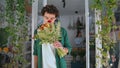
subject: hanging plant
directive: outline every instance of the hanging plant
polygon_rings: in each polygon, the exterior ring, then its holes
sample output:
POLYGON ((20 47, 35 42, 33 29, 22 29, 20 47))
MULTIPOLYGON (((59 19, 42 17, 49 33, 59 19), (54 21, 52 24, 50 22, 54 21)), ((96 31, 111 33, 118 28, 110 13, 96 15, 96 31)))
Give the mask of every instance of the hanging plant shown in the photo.
MULTIPOLYGON (((6 0, 6 8, 5 6, 6 10, 5 8, 6 12, 5 10, 6 18, 5 16, 6 21, 8 24, 6 31, 10 33, 9 37, 10 35, 12 38, 13 39, 9 39, 12 41, 8 44, 11 45, 13 46, 12 53, 13 51, 13 57, 11 59, 12 62, 11 63, 13 67, 15 65, 21 63, 23 64, 27 62, 26 61, 23 54, 24 52, 23 53, 23 49, 25 46, 25 41, 29 40, 28 39, 28 22, 26 22, 26 16, 25 5, 25 1, 23 0, 6 0)), ((23 66, 22 64, 21 68, 23 66)))
POLYGON ((6 28, 0 28, 0 47, 4 47, 2 46, 5 45, 7 43, 7 39, 9 36, 9 32, 6 31, 6 28))
POLYGON ((83 23, 80 21, 79 16, 76 23, 76 27, 78 31, 79 31, 84 28, 83 23))
POLYGON ((98 34, 96 34, 96 37, 99 37, 100 40, 102 40, 102 50, 101 48, 97 48, 101 51, 102 57, 102 58, 98 56, 100 55, 95 56, 98 58, 101 58, 102 60, 101 61, 102 63, 100 64, 104 65, 102 66, 106 68, 109 67, 109 63, 108 62, 110 58, 107 56, 109 56, 109 52, 112 47, 113 49, 114 44, 116 41, 110 37, 110 33, 117 28, 116 27, 114 24, 115 24, 114 10, 116 7, 116 2, 118 1, 114 0, 94 0, 94 5, 91 7, 95 10, 96 10, 100 11, 100 15, 101 13, 100 18, 102 19, 96 22, 97 25, 101 25, 101 30, 99 27, 98 30, 98 34))

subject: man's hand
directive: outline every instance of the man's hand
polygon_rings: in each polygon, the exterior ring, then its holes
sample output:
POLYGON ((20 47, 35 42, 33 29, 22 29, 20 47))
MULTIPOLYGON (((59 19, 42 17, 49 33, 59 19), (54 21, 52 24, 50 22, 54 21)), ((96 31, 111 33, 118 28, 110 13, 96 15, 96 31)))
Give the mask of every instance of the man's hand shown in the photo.
POLYGON ((62 46, 62 44, 58 41, 54 42, 53 44, 55 48, 59 48, 63 50, 66 54, 68 53, 68 49, 62 46))
POLYGON ((62 46, 62 45, 59 41, 55 41, 53 44, 55 48, 61 48, 62 46))

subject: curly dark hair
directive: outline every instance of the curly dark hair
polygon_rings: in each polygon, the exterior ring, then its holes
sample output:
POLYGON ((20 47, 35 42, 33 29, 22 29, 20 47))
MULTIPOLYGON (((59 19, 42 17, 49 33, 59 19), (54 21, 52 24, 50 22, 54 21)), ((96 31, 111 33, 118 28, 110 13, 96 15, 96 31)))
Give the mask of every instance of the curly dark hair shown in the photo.
POLYGON ((57 18, 59 16, 59 12, 57 8, 53 5, 46 5, 46 6, 42 8, 41 13, 42 16, 44 16, 45 12, 52 14, 56 14, 55 15, 57 18))

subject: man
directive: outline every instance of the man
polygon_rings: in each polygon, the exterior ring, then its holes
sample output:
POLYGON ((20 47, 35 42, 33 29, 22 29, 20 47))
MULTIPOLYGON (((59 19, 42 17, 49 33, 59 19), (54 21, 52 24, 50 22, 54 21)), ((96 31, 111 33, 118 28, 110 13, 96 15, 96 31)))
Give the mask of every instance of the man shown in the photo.
MULTIPOLYGON (((64 52, 68 54, 69 52, 70 54, 71 49, 71 45, 68 38, 67 31, 63 28, 61 28, 61 34, 62 38, 61 36, 61 41, 57 41, 53 43, 53 46, 46 46, 44 49, 44 46, 39 44, 40 42, 40 40, 39 39, 35 40, 34 47, 34 54, 33 52, 34 56, 34 62, 35 60, 34 64, 35 68, 67 68, 66 65, 66 61, 65 63, 64 57, 60 58, 57 53, 56 50, 56 48, 61 48, 64 52), (45 49, 47 50, 44 50, 45 49)), ((50 22, 48 23, 54 23, 56 19, 59 15, 59 12, 57 8, 53 5, 46 5, 46 6, 42 8, 41 13, 41 14, 43 17, 43 24, 50 22)), ((38 31, 35 31, 35 35, 37 32, 38 31)))

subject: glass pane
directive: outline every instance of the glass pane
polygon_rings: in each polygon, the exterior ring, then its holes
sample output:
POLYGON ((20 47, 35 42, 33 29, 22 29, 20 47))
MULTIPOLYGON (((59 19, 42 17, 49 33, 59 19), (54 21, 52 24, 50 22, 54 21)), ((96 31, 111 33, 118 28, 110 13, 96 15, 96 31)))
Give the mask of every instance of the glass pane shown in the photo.
POLYGON ((94 16, 94 12, 91 8, 92 3, 93 5, 93 0, 89 0, 89 35, 90 49, 90 68, 95 68, 95 58, 96 60, 95 55, 95 21, 94 18, 95 20, 94 16))
POLYGON ((119 29, 120 23, 120 11, 119 13, 120 9, 120 1, 118 1, 117 4, 117 8, 114 13, 115 15, 115 22, 116 20, 115 24, 119 27, 115 30, 113 31, 111 31, 111 36, 116 40, 116 44, 115 42, 113 49, 110 50, 110 59, 109 63, 111 68, 120 68, 120 27, 119 29), (114 35, 113 36, 113 34, 114 34, 114 35))

